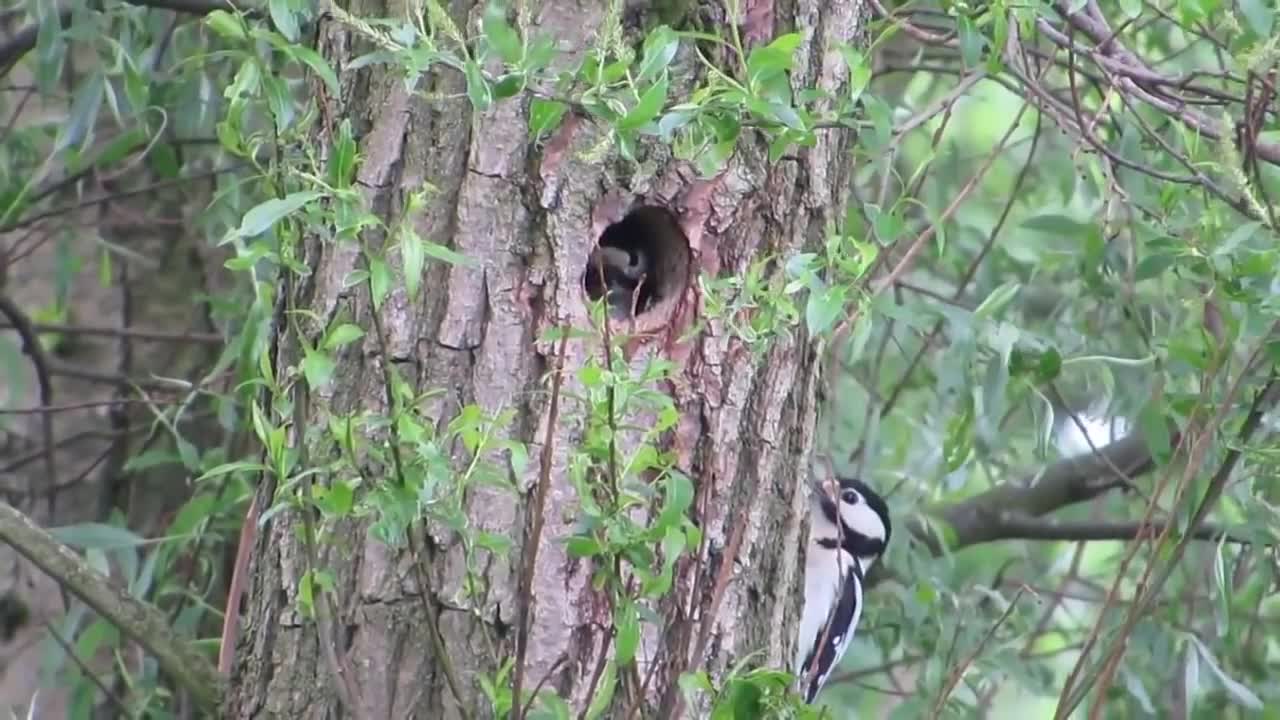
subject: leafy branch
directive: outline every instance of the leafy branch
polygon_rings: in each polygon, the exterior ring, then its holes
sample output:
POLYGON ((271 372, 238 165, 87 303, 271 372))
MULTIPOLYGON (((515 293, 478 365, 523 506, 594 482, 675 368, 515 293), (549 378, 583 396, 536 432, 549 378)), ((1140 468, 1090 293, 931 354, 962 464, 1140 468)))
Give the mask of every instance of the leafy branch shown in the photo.
POLYGON ((168 618, 156 608, 135 598, 89 566, 78 556, 7 503, 0 501, 0 540, 14 548, 24 557, 56 580, 73 595, 116 626, 131 639, 154 656, 164 671, 192 696, 203 710, 216 715, 225 691, 225 681, 217 672, 213 664, 190 644, 189 640, 173 633, 168 618))

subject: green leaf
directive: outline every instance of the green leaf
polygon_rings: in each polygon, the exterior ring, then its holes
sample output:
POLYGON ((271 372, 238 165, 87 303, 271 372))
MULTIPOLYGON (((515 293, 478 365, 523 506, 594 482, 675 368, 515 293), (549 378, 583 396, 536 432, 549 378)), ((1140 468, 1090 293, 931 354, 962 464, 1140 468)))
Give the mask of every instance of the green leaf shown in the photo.
POLYGON ((643 56, 637 78, 637 82, 647 82, 657 77, 661 72, 667 68, 679 49, 679 37, 668 25, 660 25, 649 33, 644 44, 643 56))
POLYGON ((972 312, 975 319, 992 317, 1015 297, 1021 287, 1021 283, 1016 281, 1010 281, 994 289, 982 303, 972 312))
POLYGON ((1212 252, 1214 256, 1229 255, 1239 246, 1249 240, 1264 227, 1262 223, 1255 221, 1244 223, 1235 228, 1222 242, 1215 246, 1212 252))
POLYGON ((570 706, 552 690, 543 690, 536 695, 540 704, 529 715, 529 720, 570 720, 572 716, 570 706))
POLYGON ((1041 353, 1036 370, 1038 380, 1043 383, 1052 381, 1060 374, 1062 365, 1062 359, 1060 354, 1055 347, 1051 347, 1041 353))
POLYGON ((859 98, 869 83, 872 72, 863 52, 847 44, 841 44, 839 48, 842 57, 849 71, 848 89, 850 101, 855 101, 859 98))
MULTIPOLYGON (((244 461, 235 461, 216 466, 195 479, 196 483, 215 477, 237 472, 248 472, 256 474, 267 471, 268 467, 258 462, 244 461)), ((256 412, 253 418, 257 421, 259 416, 256 412)))
POLYGON ((553 131, 558 128, 567 108, 566 104, 556 101, 534 98, 530 104, 529 129, 535 138, 553 131))
POLYGON ((801 35, 795 32, 782 35, 766 46, 753 49, 748 55, 747 68, 750 87, 755 88, 784 73, 792 67, 794 54, 802 39, 801 35))
POLYGON ((266 98, 270 112, 275 121, 276 126, 282 129, 290 127, 295 116, 295 101, 292 91, 282 77, 268 75, 261 78, 261 89, 266 98))
POLYGON ((297 601, 300 609, 304 615, 310 617, 314 606, 314 590, 313 572, 309 570, 304 572, 299 581, 298 588, 297 601))
POLYGON ((108 248, 104 246, 99 253, 98 274, 99 285, 103 288, 109 288, 112 284, 114 275, 113 270, 112 255, 108 248))
POLYGON ((616 127, 622 131, 634 130, 650 122, 659 114, 663 107, 667 97, 669 81, 667 75, 663 74, 641 97, 637 105, 619 120, 616 127))
POLYGON ((576 558, 586 558, 598 555, 603 552, 603 547, 597 539, 590 536, 576 535, 566 539, 566 549, 569 555, 576 558))
POLYGON ((509 444, 510 460, 510 465, 512 473, 518 481, 523 476, 528 465, 528 450, 525 444, 520 442, 513 442, 509 444))
POLYGON ((299 191, 282 198, 276 198, 262 202, 245 213, 238 228, 234 232, 234 236, 240 238, 249 238, 257 236, 307 204, 321 197, 322 193, 318 191, 299 191))
POLYGON ((477 547, 485 550, 495 555, 502 556, 506 555, 510 550, 513 544, 510 538, 501 534, 482 531, 476 531, 474 537, 474 541, 477 547))
POLYGON ((811 335, 819 335, 828 330, 844 310, 847 287, 843 285, 837 285, 824 288, 815 292, 810 292, 808 300, 806 304, 805 317, 808 330, 811 335))
POLYGON ((1163 251, 1147 255, 1140 260, 1134 270, 1134 281, 1138 282, 1156 278, 1175 264, 1177 257, 1174 253, 1167 251, 1163 251))
POLYGON ((943 458, 948 472, 953 472, 963 466, 973 456, 973 427, 974 415, 972 405, 967 402, 963 411, 955 414, 947 424, 943 445, 943 458))
POLYGON ((147 139, 141 127, 135 127, 121 134, 109 141, 99 154, 96 160, 97 167, 110 167, 135 151, 142 145, 146 143, 147 139))
POLYGON ((1260 38, 1270 38, 1274 21, 1275 8, 1274 0, 1239 0, 1238 3, 1241 11, 1253 32, 1260 38))
POLYGON ((1057 213, 1045 213, 1030 218, 1022 223, 1023 228, 1054 235, 1069 239, 1084 237, 1089 231, 1091 226, 1077 221, 1071 217, 1057 213))
POLYGON ((658 598, 667 594, 672 586, 674 564, 683 553, 689 542, 687 535, 675 526, 668 526, 661 544, 663 556, 663 562, 660 574, 647 580, 642 589, 642 594, 647 597, 658 598))
POLYGON ((424 243, 420 235, 410 227, 406 226, 401 233, 400 247, 406 290, 411 299, 417 299, 425 263, 425 250, 424 243))
POLYGON ((60 543, 83 549, 109 550, 123 548, 135 547, 148 543, 146 539, 125 528, 94 522, 87 522, 48 529, 49 534, 60 543))
POLYGON ((1130 19, 1134 19, 1141 15, 1143 8, 1142 0, 1119 0, 1119 5, 1121 10, 1126 17, 1130 19))
MULTIPOLYGON (((755 97, 749 97, 746 102, 747 108, 754 114, 767 121, 774 122, 794 130, 802 131, 807 129, 804 120, 793 107, 786 103, 775 100, 766 100, 755 97)), ((788 137, 784 136, 780 140, 786 141, 788 137)))
POLYGON ((701 671, 693 672, 683 672, 679 677, 678 684, 682 692, 687 698, 691 699, 702 693, 710 693, 714 692, 714 688, 706 671, 701 671))
POLYGON ((760 718, 765 716, 762 705, 763 694, 761 688, 754 683, 744 679, 734 678, 728 683, 725 694, 711 713, 711 720, 740 720, 748 718, 760 718))
POLYGON ((640 633, 640 621, 634 604, 623 600, 615 613, 615 630, 616 634, 615 645, 616 649, 615 660, 619 666, 625 666, 633 660, 639 643, 640 633))
POLYGON ((524 89, 525 85, 525 78, 523 74, 513 73, 501 77, 493 86, 493 95, 495 100, 503 100, 514 96, 524 89))
POLYGON ((368 281, 371 297, 375 310, 380 309, 390 289, 392 280, 390 270, 385 260, 380 257, 370 255, 368 259, 369 273, 368 281))
POLYGON ((981 62, 982 54, 986 41, 980 30, 969 16, 961 16, 958 21, 958 38, 961 57, 966 68, 974 68, 981 62))
POLYGON ((527 49, 522 69, 527 73, 534 74, 548 67, 553 60, 557 57, 558 51, 555 38, 545 33, 532 39, 527 49))
POLYGON ((181 436, 174 437, 176 449, 183 464, 188 470, 194 471, 198 470, 201 466, 199 459, 199 452, 193 443, 181 436))
POLYGON ((354 140, 351 122, 349 118, 344 118, 339 128, 338 136, 334 142, 328 160, 328 179, 330 184, 339 189, 345 189, 350 187, 353 179, 357 153, 357 147, 354 140))
POLYGON ((205 16, 205 23, 217 34, 227 39, 244 41, 248 39, 243 26, 238 17, 225 10, 217 9, 205 16))
POLYGON ((498 51, 499 55, 506 63, 514 65, 520 61, 524 53, 523 44, 518 34, 507 22, 507 8, 505 3, 490 0, 486 5, 482 20, 482 27, 489 45, 498 51))
POLYGON ((473 60, 466 63, 465 68, 465 74, 467 89, 467 94, 475 110, 483 112, 492 105, 492 92, 489 84, 477 62, 473 60))
POLYGON ((342 347, 364 336, 364 330, 358 326, 350 323, 344 323, 332 329, 325 338, 321 348, 328 350, 342 347))
POLYGON ((290 55, 310 68, 324 83, 331 94, 336 95, 340 93, 338 78, 329 64, 318 52, 304 45, 288 45, 290 55))
POLYGON ((659 136, 665 141, 671 141, 676 131, 686 126, 697 117, 696 112, 691 110, 674 110, 664 114, 658 123, 659 136))
POLYGON ((150 168, 163 178, 172 179, 179 177, 180 167, 175 147, 168 143, 158 143, 151 148, 147 155, 147 160, 150 168))
POLYGON ((611 660, 607 664, 599 684, 595 695, 583 716, 585 720, 595 720, 602 716, 611 703, 616 688, 617 674, 617 664, 611 660))
POLYGON ((1155 399, 1145 405, 1139 413, 1137 420, 1139 428, 1143 435, 1153 459, 1161 466, 1167 464, 1171 450, 1171 437, 1163 406, 1155 399))
POLYGON ((1193 634, 1186 634, 1195 648, 1197 653, 1209 667, 1225 690, 1235 702, 1252 710, 1262 710, 1263 706, 1261 700, 1252 690, 1230 677, 1222 670, 1216 659, 1207 647, 1193 634))
POLYGON ((171 451, 162 447, 147 450, 137 455, 131 456, 121 470, 126 473, 143 471, 152 468, 172 464, 180 464, 181 460, 171 451))
POLYGON ((982 389, 983 431, 985 437, 992 438, 999 433, 999 427, 1007 406, 1007 388, 1009 377, 1008 367, 1003 358, 994 358, 988 363, 982 389))
POLYGON ((269 0, 268 5, 269 13, 276 30, 287 40, 291 43, 297 42, 300 33, 297 19, 287 0, 269 0))
POLYGON ((317 485, 315 489, 317 501, 323 498, 323 502, 317 502, 329 517, 340 517, 348 515, 354 506, 354 486, 346 481, 336 480, 329 485, 317 485))
POLYGON ((1230 616, 1232 584, 1227 581, 1225 565, 1227 561, 1223 550, 1228 536, 1224 535, 1218 541, 1214 557, 1214 578, 1216 586, 1215 620, 1218 638, 1226 638, 1230 625, 1230 616))
POLYGON ((317 350, 305 349, 302 364, 303 371, 309 386, 314 390, 325 387, 330 381, 336 368, 336 363, 330 356, 317 350))
POLYGON ((105 92, 105 78, 102 72, 92 72, 88 79, 81 81, 74 95, 69 114, 58 133, 58 138, 54 146, 55 153, 80 144, 92 138, 94 125, 103 101, 105 92))
POLYGON ((1140 677, 1123 665, 1120 668, 1125 684, 1127 690, 1139 703, 1145 712, 1151 715, 1155 715, 1156 711, 1150 697, 1145 688, 1140 677))
POLYGON ((667 474, 664 487, 664 502, 662 510, 655 524, 657 528, 675 527, 679 525, 693 501, 695 491, 691 479, 677 471, 672 471, 667 474))
POLYGON ((477 261, 466 255, 457 252, 443 245, 429 241, 423 240, 423 249, 427 256, 431 257, 451 265, 470 266, 474 267, 480 265, 477 261))

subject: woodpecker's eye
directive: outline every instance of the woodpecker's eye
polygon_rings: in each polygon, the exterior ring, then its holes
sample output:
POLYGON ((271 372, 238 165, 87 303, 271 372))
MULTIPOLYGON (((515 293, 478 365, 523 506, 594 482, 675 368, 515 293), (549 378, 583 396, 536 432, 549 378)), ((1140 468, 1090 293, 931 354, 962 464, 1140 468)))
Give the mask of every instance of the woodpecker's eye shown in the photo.
POLYGON ((852 505, 858 504, 861 500, 859 494, 854 489, 847 489, 842 491, 841 496, 842 502, 852 505))

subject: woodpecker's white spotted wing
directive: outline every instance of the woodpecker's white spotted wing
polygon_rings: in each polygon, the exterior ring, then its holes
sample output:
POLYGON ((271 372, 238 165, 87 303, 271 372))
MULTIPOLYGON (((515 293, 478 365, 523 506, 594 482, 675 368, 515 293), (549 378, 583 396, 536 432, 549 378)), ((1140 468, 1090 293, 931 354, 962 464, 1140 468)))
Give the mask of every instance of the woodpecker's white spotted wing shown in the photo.
POLYGON ((847 563, 838 575, 847 578, 836 591, 839 595, 839 599, 826 623, 818 628, 816 636, 812 640, 813 651, 806 657, 801 667, 800 677, 803 685, 806 702, 812 702, 844 654, 853 638, 861 613, 863 601, 863 570, 860 562, 848 553, 843 551, 839 554, 842 563, 847 563), (812 672, 816 662, 817 670, 812 672))

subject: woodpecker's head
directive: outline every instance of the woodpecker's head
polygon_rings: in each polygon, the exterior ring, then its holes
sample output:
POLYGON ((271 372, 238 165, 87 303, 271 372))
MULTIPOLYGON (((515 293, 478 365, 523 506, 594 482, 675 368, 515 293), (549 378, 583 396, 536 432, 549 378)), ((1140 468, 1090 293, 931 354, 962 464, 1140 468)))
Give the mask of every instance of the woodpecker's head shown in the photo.
POLYGON ((614 310, 626 315, 635 303, 637 311, 644 311, 651 300, 652 290, 647 285, 645 277, 649 271, 647 254, 640 248, 626 248, 610 245, 598 245, 590 256, 583 280, 588 296, 594 298, 605 297, 614 310))
POLYGON ((891 523, 886 502, 866 484, 855 478, 839 478, 839 498, 832 499, 827 484, 815 484, 817 509, 811 520, 813 541, 833 547, 838 544, 862 561, 865 571, 884 551, 891 535, 891 523))

